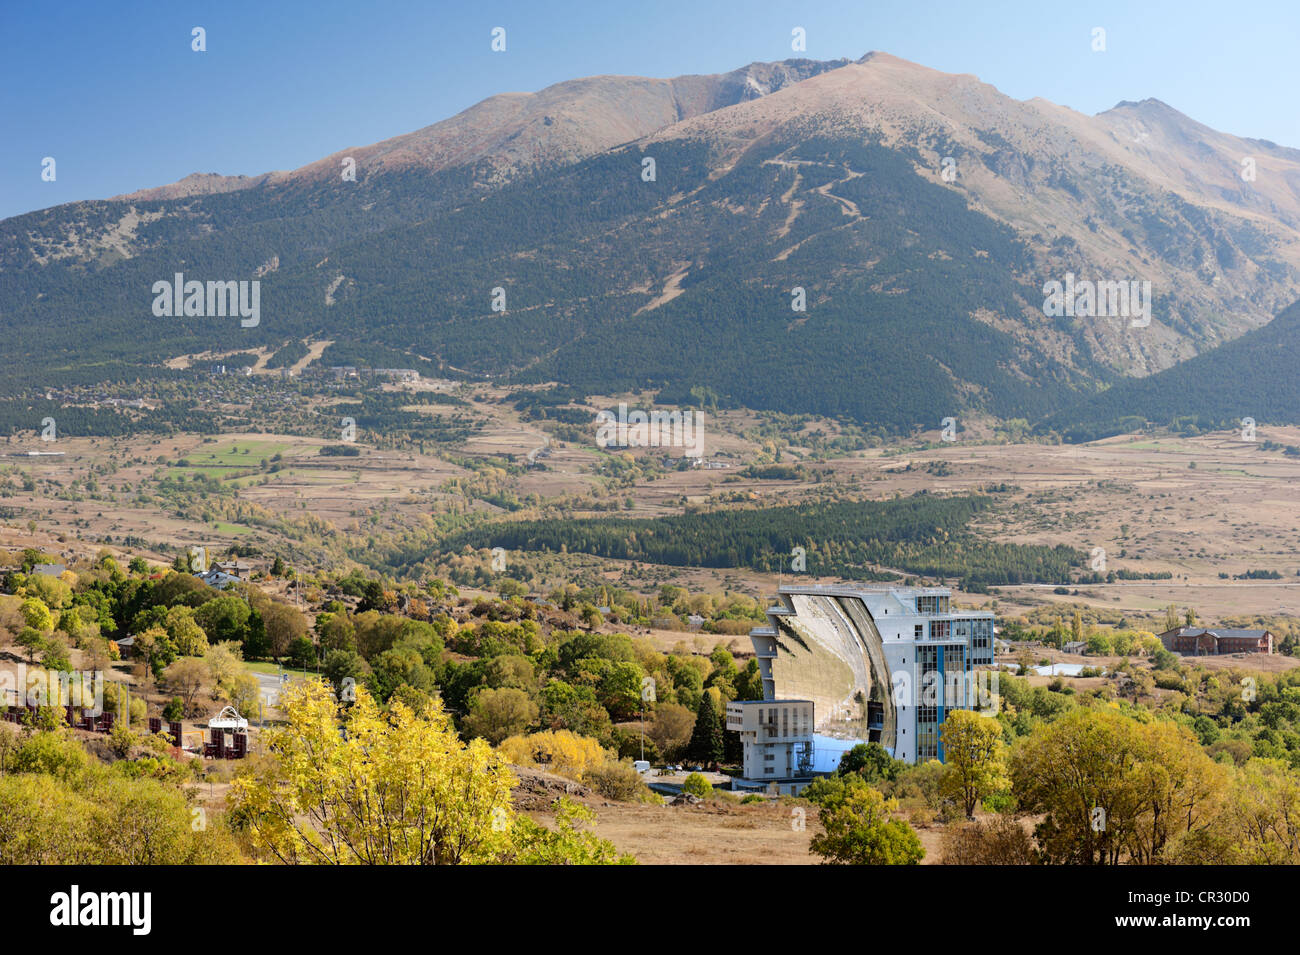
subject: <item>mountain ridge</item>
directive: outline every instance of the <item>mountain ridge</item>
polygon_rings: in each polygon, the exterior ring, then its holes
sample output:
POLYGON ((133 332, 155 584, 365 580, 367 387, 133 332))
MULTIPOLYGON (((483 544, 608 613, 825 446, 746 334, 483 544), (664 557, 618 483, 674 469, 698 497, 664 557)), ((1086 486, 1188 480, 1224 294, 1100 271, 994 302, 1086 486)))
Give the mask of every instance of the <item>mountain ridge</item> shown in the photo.
POLYGON ((111 201, 145 201, 198 194, 192 187, 207 185, 215 192, 339 175, 339 161, 350 156, 363 168, 368 162, 386 170, 414 164, 433 172, 465 163, 467 154, 477 159, 501 149, 505 168, 580 157, 634 140, 670 124, 747 99, 750 92, 761 97, 816 73, 848 64, 848 60, 821 61, 794 59, 774 62, 755 62, 723 74, 692 74, 664 79, 629 75, 603 74, 563 81, 534 92, 505 92, 489 97, 444 120, 364 146, 350 146, 293 170, 270 171, 251 176, 223 177, 215 173, 193 173, 174 183, 114 196, 111 201), (604 125, 586 141, 577 138, 566 152, 562 143, 541 141, 559 138, 540 136, 532 150, 508 145, 541 122, 543 131, 563 117, 564 107, 582 105, 604 125), (446 140, 475 143, 476 149, 443 145, 446 140), (617 98, 622 111, 612 114, 609 98, 617 98), (177 188, 189 181, 191 188, 183 191, 177 188))

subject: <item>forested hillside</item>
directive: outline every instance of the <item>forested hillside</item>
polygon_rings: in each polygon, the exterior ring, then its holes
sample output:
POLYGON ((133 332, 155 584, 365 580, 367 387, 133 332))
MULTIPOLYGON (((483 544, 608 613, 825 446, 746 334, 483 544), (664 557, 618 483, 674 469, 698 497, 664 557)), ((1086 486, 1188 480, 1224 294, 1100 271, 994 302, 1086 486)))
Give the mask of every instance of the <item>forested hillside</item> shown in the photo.
POLYGON ((644 561, 675 566, 744 567, 774 571, 789 570, 794 547, 805 549, 807 573, 817 577, 840 576, 869 580, 878 566, 937 577, 962 578, 965 586, 1030 582, 1068 583, 1071 569, 1082 566, 1086 555, 1072 548, 994 543, 967 530, 970 521, 993 502, 986 496, 942 497, 920 494, 910 498, 878 502, 816 503, 774 508, 726 510, 653 519, 597 518, 498 523, 458 534, 447 542, 449 547, 502 547, 508 550, 568 550, 607 558, 644 561))
MULTIPOLYGON (((326 360, 341 363, 362 345, 429 357, 456 368, 531 381, 557 379, 595 392, 653 386, 676 402, 692 387, 707 386, 731 404, 845 416, 895 429, 935 425, 941 417, 974 407, 1000 415, 1038 416, 1060 406, 1084 374, 1041 354, 1032 377, 1020 342, 971 315, 984 308, 1011 322, 1034 295, 1012 277, 1028 260, 1012 231, 971 210, 959 195, 915 176, 908 156, 878 145, 817 139, 771 144, 710 182, 708 150, 701 144, 657 144, 657 182, 641 182, 639 150, 609 154, 481 195, 450 173, 435 177, 437 199, 426 198, 427 183, 401 177, 349 193, 342 182, 314 196, 253 189, 186 201, 186 219, 166 216, 138 229, 143 248, 130 260, 7 270, 0 277, 12 365, 79 368, 110 360, 148 364, 178 353, 286 344, 310 335, 340 339, 326 360), (180 269, 187 277, 248 277, 274 257, 278 268, 262 276, 261 323, 252 329, 226 318, 153 318, 150 287, 180 269), (681 262, 681 293, 656 309, 643 310, 659 293, 655 262, 681 262), (765 200, 793 189, 803 211, 785 232, 786 210, 765 200), (791 310, 793 288, 806 289, 807 311, 791 310), (505 313, 489 310, 494 288, 505 291, 505 313), (861 214, 844 222, 846 201, 861 214)), ((58 218, 85 214, 78 206, 39 215, 58 218)), ((11 257, 19 229, 37 224, 14 222, 8 236, 11 257)))
POLYGON ((1048 417, 1041 428, 1058 430, 1069 442, 1084 442, 1150 425, 1200 429, 1239 428, 1244 418, 1252 418, 1259 424, 1300 424, 1300 301, 1280 313, 1271 323, 1222 346, 1145 379, 1124 380, 1092 399, 1048 417))

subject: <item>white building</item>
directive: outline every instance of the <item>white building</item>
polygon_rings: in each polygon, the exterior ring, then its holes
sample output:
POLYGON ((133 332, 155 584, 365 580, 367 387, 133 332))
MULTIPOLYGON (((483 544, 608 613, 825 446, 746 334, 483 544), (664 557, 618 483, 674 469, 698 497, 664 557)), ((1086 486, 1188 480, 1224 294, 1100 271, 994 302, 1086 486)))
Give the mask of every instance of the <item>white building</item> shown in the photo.
POLYGON ((758 701, 733 701, 726 704, 726 730, 739 732, 743 747, 743 776, 751 783, 776 784, 780 793, 796 794, 813 776, 813 745, 814 705, 811 700, 762 700, 758 701))
POLYGON ((899 587, 807 586, 781 586, 778 604, 767 611, 768 625, 752 629, 751 636, 763 680, 764 701, 746 701, 737 709, 743 724, 745 706, 780 706, 782 701, 796 701, 814 713, 811 742, 815 750, 817 737, 879 743, 897 758, 912 763, 944 758, 940 732, 948 711, 989 703, 974 667, 993 664, 993 613, 981 611, 953 611, 948 588, 899 587))

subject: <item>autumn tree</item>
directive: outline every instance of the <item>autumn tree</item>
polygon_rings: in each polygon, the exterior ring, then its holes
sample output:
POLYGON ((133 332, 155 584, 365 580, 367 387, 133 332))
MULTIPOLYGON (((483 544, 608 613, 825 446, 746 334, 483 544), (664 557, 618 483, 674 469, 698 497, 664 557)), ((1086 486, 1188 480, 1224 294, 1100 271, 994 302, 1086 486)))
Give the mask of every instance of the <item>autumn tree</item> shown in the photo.
POLYGON ((439 702, 430 700, 419 714, 395 700, 386 714, 364 688, 358 688, 354 705, 340 709, 325 682, 303 681, 286 690, 281 702, 287 724, 266 734, 271 759, 234 783, 230 797, 232 809, 257 849, 284 863, 363 864, 451 864, 517 862, 625 862, 608 843, 581 835, 575 826, 581 815, 561 807, 561 821, 554 832, 517 818, 509 801, 514 779, 501 757, 481 739, 462 744, 439 702))
POLYGON ((1167 846, 1176 839, 1182 842, 1212 828, 1219 811, 1226 781, 1223 768, 1208 758, 1189 729, 1164 721, 1140 722, 1115 711, 1079 709, 1036 729, 1012 755, 1011 772, 1014 793, 1022 810, 1045 815, 1034 834, 1047 862, 1059 864, 1118 864, 1129 860, 1143 865, 1165 860, 1167 846))
POLYGON ((183 605, 178 605, 169 609, 164 618, 163 625, 180 655, 194 657, 202 657, 207 651, 209 645, 207 635, 197 622, 193 610, 183 605))
POLYGON ((820 818, 824 831, 814 836, 809 851, 823 857, 823 864, 842 865, 913 865, 919 863, 925 853, 916 832, 904 821, 892 818, 898 807, 897 799, 887 799, 876 789, 862 784, 847 789, 842 802, 832 809, 822 809, 820 818))
POLYGON ((647 735, 654 743, 665 759, 677 760, 691 739, 696 717, 687 707, 673 703, 660 703, 655 706, 653 719, 647 729, 647 735))
POLYGON ((581 779, 588 770, 604 763, 605 753, 598 741, 566 730, 545 730, 537 733, 509 737, 499 745, 498 751, 514 765, 531 767, 535 766, 576 779, 581 779))
POLYGON ((242 670, 223 686, 223 698, 242 715, 250 716, 259 712, 261 700, 261 686, 256 677, 250 671, 242 670))
POLYGON ((285 656, 294 639, 305 636, 308 630, 307 620, 298 609, 288 604, 277 601, 270 601, 258 608, 262 619, 269 648, 269 652, 272 657, 281 658, 285 656))
POLYGON ((1007 782, 1002 740, 1002 726, 996 720, 968 710, 951 710, 940 730, 940 740, 944 754, 944 769, 941 781, 941 793, 963 807, 967 819, 974 819, 974 809, 987 797, 1005 788, 1007 782))
POLYGON ((1173 840, 1167 854, 1170 862, 1197 864, 1300 865, 1300 775, 1283 760, 1252 758, 1237 773, 1227 796, 1231 810, 1220 813, 1216 819, 1218 825, 1201 832, 1181 834, 1173 840))
POLYGON ((39 597, 28 597, 21 602, 20 612, 27 626, 43 634, 52 632, 54 624, 53 616, 49 607, 39 597))
POLYGON ((41 574, 28 577, 24 589, 26 596, 40 600, 48 608, 53 611, 67 607, 70 603, 72 598, 72 589, 66 581, 58 577, 41 574))
POLYGON ((182 657, 169 665, 163 673, 163 679, 169 689, 180 694, 186 715, 194 713, 198 696, 210 678, 209 668, 201 659, 194 657, 182 657))
POLYGON ((473 736, 483 737, 495 745, 510 736, 522 733, 537 721, 539 708, 524 691, 513 688, 490 689, 485 688, 480 690, 472 700, 469 714, 465 719, 466 732, 473 736))

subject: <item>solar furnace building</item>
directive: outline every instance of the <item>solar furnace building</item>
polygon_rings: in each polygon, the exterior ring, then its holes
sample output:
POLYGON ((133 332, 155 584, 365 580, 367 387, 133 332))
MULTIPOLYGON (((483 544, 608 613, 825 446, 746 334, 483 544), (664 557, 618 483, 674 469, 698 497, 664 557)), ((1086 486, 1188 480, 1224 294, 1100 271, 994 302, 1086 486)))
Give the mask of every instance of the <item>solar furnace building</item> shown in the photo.
MULTIPOLYGON (((824 750, 831 756, 857 742, 878 742, 898 759, 913 763, 944 757, 939 731, 949 710, 974 708, 979 704, 974 668, 993 662, 993 613, 952 610, 950 589, 917 587, 790 586, 779 588, 777 605, 767 610, 768 624, 750 631, 763 681, 764 701, 739 701, 738 708, 761 707, 780 701, 808 701, 813 715, 809 742, 814 751, 824 750)), ((747 748, 763 745, 761 735, 741 734, 747 748)), ((763 764, 761 752, 746 752, 746 766, 763 764)), ((813 773, 834 770, 812 759, 813 773)))

